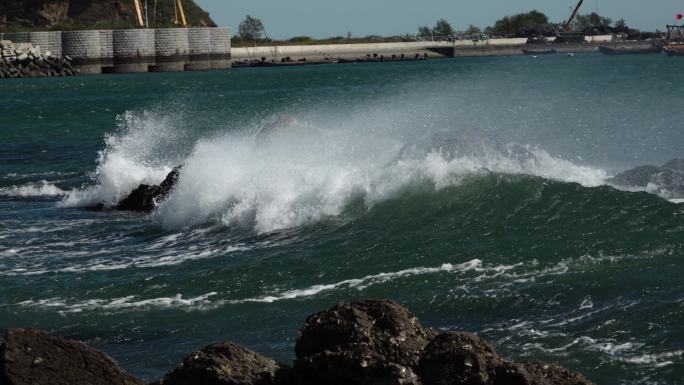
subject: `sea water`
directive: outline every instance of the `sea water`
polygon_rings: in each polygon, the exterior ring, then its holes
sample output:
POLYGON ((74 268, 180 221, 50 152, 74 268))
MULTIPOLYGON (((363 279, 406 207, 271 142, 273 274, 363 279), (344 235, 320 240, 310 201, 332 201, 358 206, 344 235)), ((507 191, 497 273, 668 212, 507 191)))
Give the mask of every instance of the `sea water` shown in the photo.
POLYGON ((8 80, 0 81, 0 328, 39 327, 59 335, 83 340, 115 357, 125 369, 148 380, 159 378, 190 352, 214 341, 232 340, 284 362, 293 360, 296 335, 306 316, 341 301, 365 298, 391 298, 403 304, 426 324, 437 329, 473 331, 495 343, 500 353, 512 359, 550 361, 583 373, 599 384, 672 384, 684 382, 684 198, 659 188, 629 189, 611 185, 609 177, 637 165, 660 164, 684 155, 683 63, 660 55, 619 57, 577 56, 450 59, 422 62, 251 69, 229 71, 8 80), (140 184, 158 184, 177 165, 183 165, 174 191, 150 214, 87 210, 98 203, 110 208, 140 184))

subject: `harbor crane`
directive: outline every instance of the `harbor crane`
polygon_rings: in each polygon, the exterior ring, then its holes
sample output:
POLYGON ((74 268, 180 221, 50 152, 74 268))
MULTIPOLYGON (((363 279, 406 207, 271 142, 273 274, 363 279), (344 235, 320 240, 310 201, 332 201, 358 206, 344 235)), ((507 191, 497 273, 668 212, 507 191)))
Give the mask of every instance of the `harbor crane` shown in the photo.
MULTIPOLYGON (((136 12, 136 22, 139 27, 148 27, 147 8, 147 0, 145 0, 144 8, 140 0, 133 0, 136 12)), ((181 25, 186 28, 188 25, 186 17, 182 3, 182 0, 172 0, 174 4, 174 18, 173 22, 177 25, 181 25)), ((155 1, 155 17, 156 15, 156 0, 155 1)))
POLYGON ((577 14, 584 1, 585 0, 579 0, 578 4, 576 6, 573 11, 571 15, 564 25, 563 30, 566 32, 570 32, 572 28, 571 29, 571 25, 577 14))

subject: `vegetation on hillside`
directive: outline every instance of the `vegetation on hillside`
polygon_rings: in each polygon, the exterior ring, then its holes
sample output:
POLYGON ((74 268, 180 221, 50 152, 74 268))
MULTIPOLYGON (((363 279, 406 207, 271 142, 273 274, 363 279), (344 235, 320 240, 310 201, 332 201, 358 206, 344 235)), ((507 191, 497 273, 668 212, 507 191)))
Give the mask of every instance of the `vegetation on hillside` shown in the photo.
MULTIPOLYGON (((136 28, 135 11, 133 0, 1 0, 0 5, 0 27, 3 31, 22 30, 43 30, 47 29, 56 30, 95 29, 124 28, 136 28)), ((147 0, 147 9, 148 21, 151 27, 174 26, 175 17, 173 0, 147 0)), ((215 24, 207 12, 201 8, 192 0, 183 0, 183 5, 188 22, 192 25, 201 26, 214 26, 215 24)), ((146 0, 141 0, 144 5, 146 0)))

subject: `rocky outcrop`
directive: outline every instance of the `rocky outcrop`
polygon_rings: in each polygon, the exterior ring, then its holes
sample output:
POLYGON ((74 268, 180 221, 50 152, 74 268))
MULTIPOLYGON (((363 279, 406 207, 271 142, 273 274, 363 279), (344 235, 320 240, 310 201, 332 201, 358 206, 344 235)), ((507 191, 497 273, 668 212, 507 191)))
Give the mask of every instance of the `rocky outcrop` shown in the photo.
POLYGON ((0 78, 44 77, 55 76, 71 76, 79 73, 76 69, 72 67, 71 60, 67 57, 63 58, 53 57, 47 52, 42 52, 40 48, 34 47, 30 44, 23 43, 15 46, 11 41, 3 40, 0 43, 0 78))
POLYGON ((160 383, 164 385, 235 385, 250 384, 259 385, 274 384, 276 380, 276 375, 282 368, 273 360, 232 342, 224 342, 210 345, 185 357, 180 365, 166 376, 160 383))
POLYGON ((341 303, 327 310, 308 317, 296 343, 296 353, 295 370, 306 384, 394 384, 414 384, 419 383, 418 377, 414 370, 418 365, 422 352, 435 333, 431 330, 423 327, 416 318, 404 308, 392 301, 375 301, 370 300, 351 303, 341 303))
MULTIPOLYGON (((368 300, 348 303, 341 303, 307 318, 296 342, 294 367, 288 367, 232 342, 215 343, 189 355, 156 385, 430 385, 593 385, 590 381, 581 375, 554 365, 511 362, 499 356, 492 345, 474 334, 458 332, 439 333, 422 325, 410 312, 395 302, 386 300, 368 300)), ((82 343, 51 336, 37 330, 15 329, 9 331, 0 351, 0 383, 11 385, 75 384, 114 385, 136 385, 142 383, 122 371, 112 359, 82 343)))
POLYGON ((648 188, 656 191, 664 195, 670 195, 674 197, 680 197, 684 196, 684 159, 680 158, 676 158, 661 166, 646 165, 637 167, 623 172, 610 179, 608 182, 617 186, 632 188, 648 188))
POLYGON ((136 379, 121 369, 113 359, 103 353, 91 348, 84 343, 53 336, 43 331, 32 329, 11 329, 7 333, 0 347, 0 383, 8 385, 71 385, 76 384, 99 385, 143 385, 142 381, 136 379))
POLYGON ((116 210, 126 211, 149 212, 153 211, 159 203, 165 199, 171 191, 177 182, 181 167, 179 166, 171 171, 160 185, 151 185, 141 184, 126 197, 117 204, 116 210))

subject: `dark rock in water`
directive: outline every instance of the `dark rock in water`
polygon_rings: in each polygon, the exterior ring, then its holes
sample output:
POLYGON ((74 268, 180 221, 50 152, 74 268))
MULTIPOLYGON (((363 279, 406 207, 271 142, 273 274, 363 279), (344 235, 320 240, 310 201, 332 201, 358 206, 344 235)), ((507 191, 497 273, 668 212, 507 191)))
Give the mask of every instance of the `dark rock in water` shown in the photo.
POLYGON ((156 207, 155 200, 159 186, 153 186, 142 184, 135 189, 125 198, 118 203, 116 207, 117 210, 148 212, 152 211, 156 207))
POLYGON ((295 369, 299 380, 306 384, 416 384, 420 383, 414 369, 417 365, 423 350, 435 333, 431 330, 422 326, 412 314, 395 302, 384 300, 375 301, 368 300, 350 303, 341 303, 327 310, 308 317, 296 343, 296 354, 295 369))
POLYGON ((493 385, 594 385, 586 377, 555 365, 551 365, 527 363, 523 364, 507 363, 500 367, 493 385))
POLYGON ((270 359, 229 341, 210 345, 185 357, 180 365, 166 376, 160 383, 164 385, 265 385, 276 384, 276 374, 282 370, 276 362, 270 359))
POLYGON ((9 329, 0 348, 0 383, 8 385, 72 385, 77 384, 100 385, 143 385, 142 381, 138 380, 127 373, 111 358, 103 353, 91 348, 84 343, 53 336, 43 331, 32 329, 9 329))
POLYGON ((438 385, 457 384, 480 385, 492 384, 498 368, 503 362, 490 344, 474 334, 458 332, 442 333, 434 338, 426 348, 423 356, 420 361, 420 374, 424 385, 438 385))
POLYGON ((141 184, 126 197, 117 204, 116 210, 128 211, 149 212, 153 211, 159 203, 166 198, 177 182, 181 166, 178 166, 171 171, 160 185, 151 185, 141 184))

